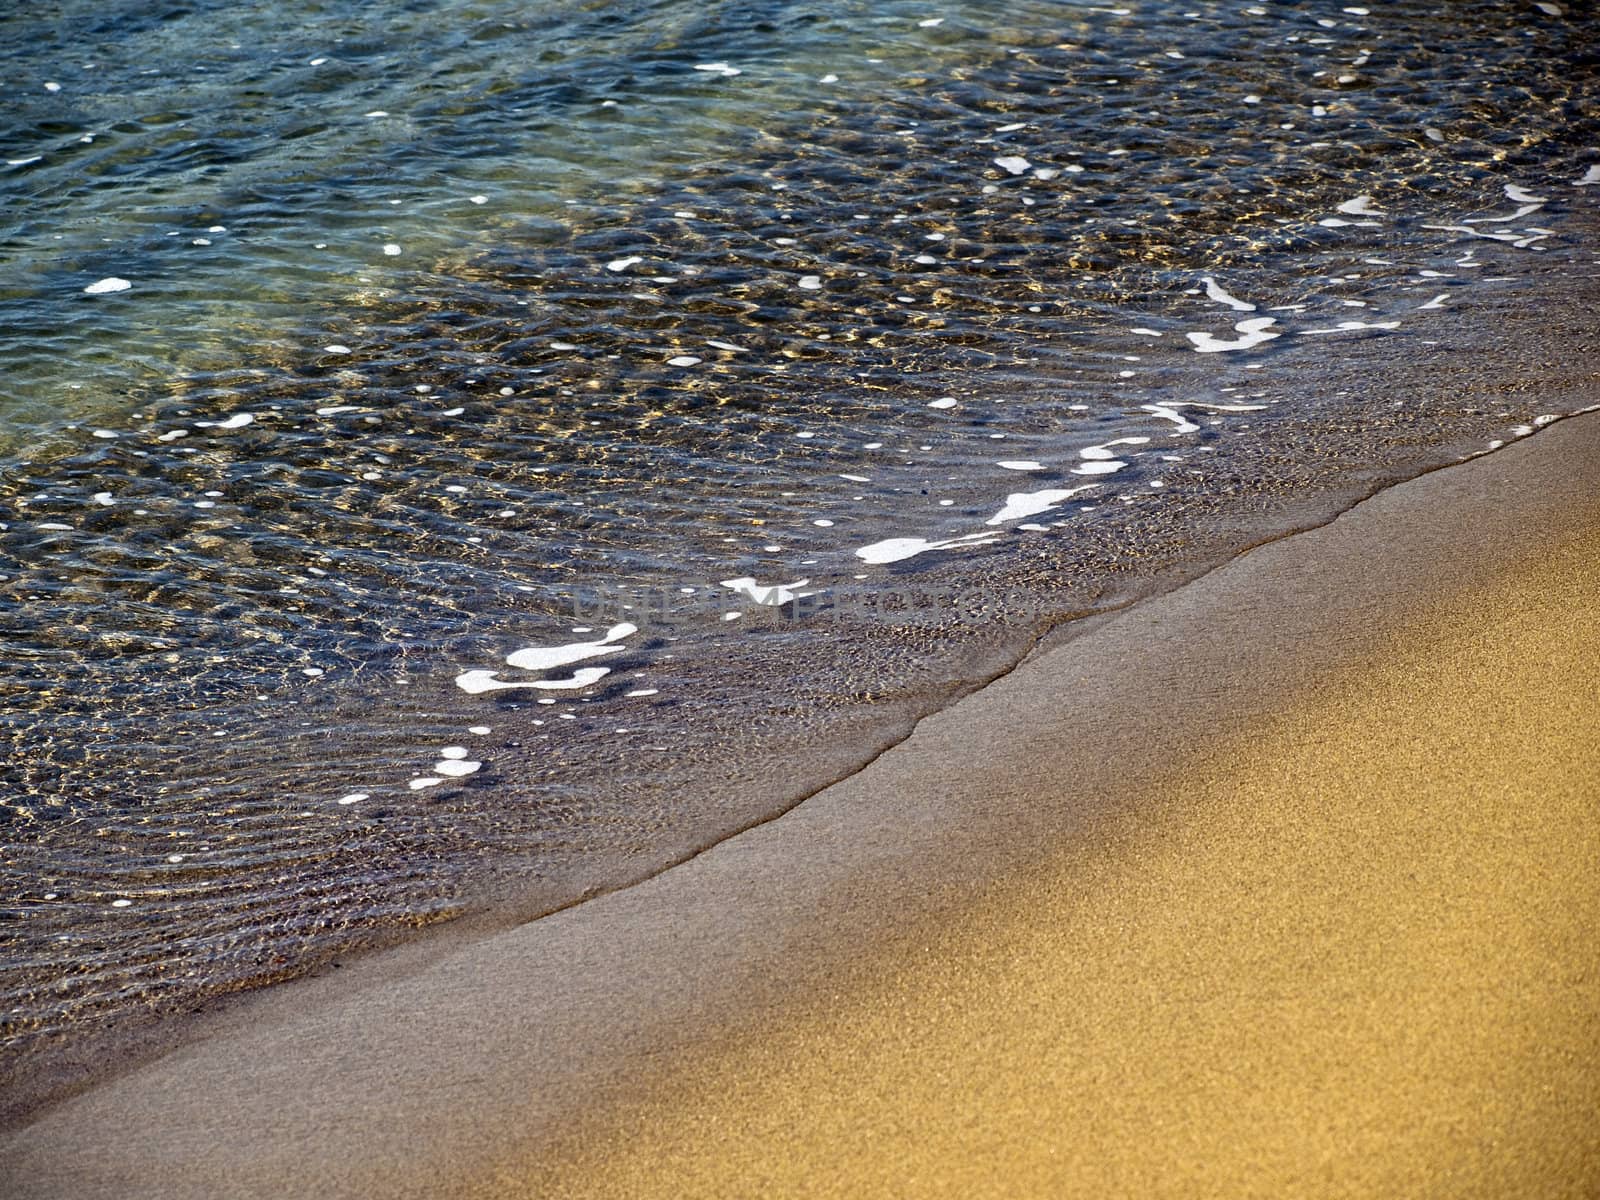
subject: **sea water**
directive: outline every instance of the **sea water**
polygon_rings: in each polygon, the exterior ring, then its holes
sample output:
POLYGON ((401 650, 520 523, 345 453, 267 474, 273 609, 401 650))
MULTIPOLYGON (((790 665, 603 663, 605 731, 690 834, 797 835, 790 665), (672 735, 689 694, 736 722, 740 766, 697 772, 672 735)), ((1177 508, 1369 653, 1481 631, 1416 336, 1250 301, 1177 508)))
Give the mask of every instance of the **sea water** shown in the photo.
POLYGON ((1010 667, 1044 632, 1192 575, 1254 543, 1323 520, 1383 484, 1505 444, 1592 402, 1600 167, 1594 23, 1579 4, 1180 0, 757 4, 658 0, 237 3, 72 1, 0 15, 0 195, 0 673, 4 1070, 13 1083, 101 1038, 466 913, 517 921, 645 876, 796 803, 904 736, 917 719, 1010 667))

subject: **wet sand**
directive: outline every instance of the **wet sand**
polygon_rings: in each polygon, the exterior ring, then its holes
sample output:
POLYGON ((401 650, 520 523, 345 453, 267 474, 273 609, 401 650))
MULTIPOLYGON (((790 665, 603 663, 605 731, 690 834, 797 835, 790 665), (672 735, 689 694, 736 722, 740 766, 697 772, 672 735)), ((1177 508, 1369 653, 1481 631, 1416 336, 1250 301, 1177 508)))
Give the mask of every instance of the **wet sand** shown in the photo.
POLYGON ((199 1027, 191 1044, 43 1113, 0 1143, 0 1176, 13 1196, 1486 1195, 1594 1195, 1600 1185, 1600 706, 1600 416, 1564 421, 1505 451, 1387 490, 1324 528, 1272 543, 1177 591, 1064 634, 1002 680, 924 722, 908 741, 798 808, 645 883, 516 929, 431 943, 273 992, 199 1027))

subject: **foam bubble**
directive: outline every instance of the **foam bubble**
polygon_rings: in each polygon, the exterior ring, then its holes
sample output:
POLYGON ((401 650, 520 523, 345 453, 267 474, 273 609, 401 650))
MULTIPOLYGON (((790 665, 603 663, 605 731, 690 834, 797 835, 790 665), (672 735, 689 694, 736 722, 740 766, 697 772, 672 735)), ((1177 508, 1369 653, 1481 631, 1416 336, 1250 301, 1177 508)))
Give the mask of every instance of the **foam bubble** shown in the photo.
POLYGON ((221 421, 212 422, 196 421, 195 426, 201 428, 213 428, 221 430, 230 430, 242 428, 253 423, 254 415, 250 413, 237 413, 221 421))
POLYGON ((455 677, 457 686, 470 694, 478 694, 500 690, 527 688, 542 690, 577 690, 590 686, 610 673, 610 668, 593 667, 577 669, 569 679, 517 682, 498 679, 496 672, 479 669, 464 672, 455 677))
POLYGON ((564 666, 590 658, 616 653, 625 647, 612 644, 637 632, 637 626, 624 622, 611 627, 601 639, 553 647, 526 647, 507 656, 506 665, 530 671, 542 671, 564 666))
POLYGON ((1371 195, 1363 194, 1338 205, 1338 211, 1350 215, 1359 215, 1366 216, 1381 215, 1383 210, 1373 207, 1373 199, 1371 195))
POLYGON ((1241 337, 1232 341, 1225 341, 1208 332, 1190 332, 1186 334, 1198 353, 1215 353, 1248 349, 1279 337, 1280 333, 1270 331, 1270 327, 1277 323, 1275 318, 1259 317, 1238 322, 1234 327, 1241 337))
POLYGON ((1400 321, 1376 322, 1370 323, 1359 321, 1345 321, 1328 328, 1309 329, 1298 331, 1301 335, 1333 334, 1358 331, 1370 329, 1375 330, 1392 330, 1400 327, 1400 321))
POLYGON ((1079 452, 1080 457, 1086 460, 1098 460, 1103 461, 1112 459, 1116 457, 1110 448, 1121 445, 1144 445, 1150 442, 1151 438, 1140 436, 1115 439, 1104 443, 1083 448, 1079 452))
POLYGON ((879 565, 902 561, 927 552, 990 545, 994 543, 999 534, 981 531, 976 533, 940 540, 931 540, 916 538, 890 538, 861 548, 856 551, 856 556, 866 562, 879 565))
POLYGON ((720 582, 720 586, 728 589, 762 606, 777 607, 814 594, 810 592, 802 592, 795 590, 809 583, 808 579, 798 580, 786 585, 761 585, 752 577, 741 577, 720 582))
POLYGON ((1033 492, 1008 494, 1004 507, 985 523, 990 526, 1002 525, 1054 509, 1073 495, 1094 488, 1094 483, 1066 489, 1046 489, 1033 492))
POLYGON ((1219 285, 1214 278, 1207 276, 1202 279, 1208 297, 1212 300, 1226 305, 1238 311, 1251 312, 1256 311, 1257 306, 1253 303, 1242 300, 1234 296, 1219 285))
POLYGON ((1175 409, 1169 406, 1157 404, 1147 404, 1140 407, 1144 410, 1175 424, 1177 433, 1189 433, 1198 431, 1200 426, 1190 421, 1175 409))

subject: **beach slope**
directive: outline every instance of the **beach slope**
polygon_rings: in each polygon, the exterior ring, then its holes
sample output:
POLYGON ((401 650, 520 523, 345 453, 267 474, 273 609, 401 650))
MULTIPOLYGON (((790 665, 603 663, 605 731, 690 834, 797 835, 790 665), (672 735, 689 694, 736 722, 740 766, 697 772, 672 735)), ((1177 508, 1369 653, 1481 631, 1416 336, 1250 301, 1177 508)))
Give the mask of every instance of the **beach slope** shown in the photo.
POLYGON ((530 1196, 1596 1195, 1600 1183, 1600 571, 1600 416, 1560 422, 1507 449, 1384 491, 1326 526, 1261 546, 1199 581, 1060 635, 1002 680, 923 722, 912 737, 845 782, 649 881, 522 927, 280 988, 199 1029, 191 1044, 44 1112, 0 1144, 8 1196, 530 1196))

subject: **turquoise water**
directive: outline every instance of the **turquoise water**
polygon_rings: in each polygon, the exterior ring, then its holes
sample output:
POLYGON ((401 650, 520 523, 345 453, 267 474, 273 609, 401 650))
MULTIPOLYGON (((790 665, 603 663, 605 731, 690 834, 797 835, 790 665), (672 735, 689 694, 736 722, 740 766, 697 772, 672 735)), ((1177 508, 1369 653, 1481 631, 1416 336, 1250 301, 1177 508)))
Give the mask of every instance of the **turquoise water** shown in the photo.
MULTIPOLYGON (((113 421, 193 372, 232 371, 303 352, 309 325, 341 322, 386 299, 450 285, 456 272, 494 248, 557 233, 750 142, 760 145, 762 123, 877 94, 907 72, 960 62, 1005 42, 974 5, 926 28, 914 4, 444 3, 421 5, 130 3, 58 5, 50 16, 22 9, 0 20, 0 53, 12 88, 1 138, 7 201, 0 320, 13 338, 0 391, 1 435, 18 447, 75 421, 113 421), (82 289, 105 277, 125 278, 134 286, 118 300, 82 296, 82 289), (731 56, 740 60, 739 77, 693 69, 731 56)), ((1025 23, 1061 6, 1014 6, 1012 19, 1025 23)))
POLYGON ((1013 661, 1044 630, 1334 511, 1374 486, 1507 442, 1590 401, 1599 148, 1592 23, 1561 6, 1268 3, 692 5, 659 4, 83 5, 0 17, 0 57, 12 90, 0 130, 5 229, 0 277, 0 698, 7 1073, 17 1080, 100 1036, 469 912, 525 918, 645 874, 802 799, 1013 661))

